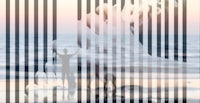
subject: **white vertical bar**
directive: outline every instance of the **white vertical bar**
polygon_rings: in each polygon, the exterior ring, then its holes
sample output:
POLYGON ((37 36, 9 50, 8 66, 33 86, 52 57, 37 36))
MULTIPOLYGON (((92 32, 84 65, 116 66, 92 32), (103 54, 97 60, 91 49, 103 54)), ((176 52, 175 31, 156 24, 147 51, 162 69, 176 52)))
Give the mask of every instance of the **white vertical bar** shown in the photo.
MULTIPOLYGON (((82 93, 82 98, 81 98, 83 102, 84 103, 86 102, 87 96, 86 98, 87 94, 84 89, 85 89, 85 88, 87 85, 86 81, 87 83, 85 76, 86 78, 86 62, 87 62, 85 58, 82 58, 82 81, 81 79, 82 83, 82 89, 81 87, 82 91, 81 89, 82 93)), ((86 26, 87 12, 87 0, 82 0, 82 19, 81 17, 82 22, 82 26, 84 29, 87 25, 86 26)), ((87 30, 82 29, 82 50, 86 51, 86 36, 87 30)), ((82 53, 85 57, 86 53, 86 52, 82 52, 82 53)))
MULTIPOLYGON (((165 48, 164 41, 165 33, 165 29, 164 31, 165 25, 165 0, 161 0, 161 11, 160 9, 161 17, 161 58, 164 58, 165 50, 164 52, 165 48)), ((165 84, 164 86, 165 80, 164 78, 165 74, 164 76, 165 72, 163 64, 164 66, 165 62, 161 62, 161 70, 162 68, 161 73, 161 78, 160 76, 161 80, 161 92, 162 90, 161 95, 161 101, 164 101, 165 95, 164 97, 165 93, 164 91, 165 84)))
MULTIPOLYGON (((104 22, 104 12, 102 8, 103 8, 104 6, 104 2, 103 0, 99 0, 99 8, 100 8, 102 9, 99 9, 99 27, 100 25, 99 32, 99 38, 100 44, 99 46, 100 50, 99 48, 100 52, 99 50, 100 53, 99 58, 100 62, 99 60, 100 65, 99 69, 100 71, 100 75, 99 76, 100 78, 99 83, 100 81, 99 86, 99 87, 103 87, 104 85, 103 80, 104 82, 104 72, 103 72, 104 70, 103 65, 104 61, 103 57, 105 56, 103 54, 104 50, 103 45, 104 45, 103 41, 104 29, 104 24, 103 26, 104 22)), ((104 93, 104 90, 102 89, 100 89, 99 92, 100 93, 99 98, 104 98, 104 95, 101 93, 104 93)), ((103 99, 99 99, 101 100, 98 102, 103 103, 103 99)))
POLYGON ((149 60, 149 56, 151 55, 148 55, 148 34, 149 36, 148 31, 148 20, 149 6, 150 0, 142 0, 143 14, 143 44, 142 48, 141 48, 139 53, 141 53, 141 57, 140 57, 143 62, 143 63, 139 65, 143 68, 139 68, 144 70, 140 70, 142 71, 143 78, 142 76, 143 80, 143 85, 139 85, 143 88, 143 96, 142 100, 145 101, 145 99, 148 99, 145 97, 148 97, 148 89, 144 87, 148 87, 148 82, 146 82, 150 79, 146 78, 149 76, 147 75, 146 74, 148 70, 146 67, 151 65, 151 62, 147 61, 149 60))
POLYGON ((15 102, 15 57, 14 59, 15 55, 15 2, 16 1, 12 0, 10 2, 10 100, 11 102, 15 102))
POLYGON ((172 60, 174 59, 174 48, 173 44, 170 43, 174 43, 174 1, 170 0, 169 1, 169 59, 172 60))
POLYGON ((34 102, 34 88, 35 90, 34 85, 34 77, 33 79, 34 75, 34 38, 33 40, 34 36, 34 0, 29 0, 29 5, 28 3, 29 7, 29 12, 28 10, 29 19, 28 17, 29 21, 28 20, 29 24, 28 26, 29 26, 28 30, 29 28, 28 34, 29 32, 28 36, 29 34, 29 49, 28 47, 29 51, 29 64, 28 62, 29 66, 28 64, 29 68, 29 74, 28 72, 29 77, 29 81, 28 79, 29 83, 28 85, 29 87, 29 102, 34 102))
MULTIPOLYGON (((38 0, 38 35, 39 33, 38 37, 39 35, 38 40, 39 43, 38 44, 38 58, 39 62, 41 61, 43 60, 43 13, 44 15, 43 8, 43 0, 38 0)), ((38 73, 39 71, 42 72, 43 70, 42 64, 39 63, 38 67, 38 73)))
POLYGON ((53 41, 52 42, 53 38, 53 35, 52 37, 53 33, 52 34, 53 26, 52 22, 53 18, 52 17, 53 13, 52 15, 53 11, 53 3, 52 5, 53 1, 52 0, 48 0, 47 3, 48 3, 47 6, 47 19, 48 17, 47 22, 48 24, 47 29, 48 27, 47 31, 48 29, 47 33, 48 32, 47 46, 48 44, 47 48, 48 54, 47 62, 48 60, 47 64, 48 64, 46 73, 47 77, 47 90, 48 88, 47 95, 48 101, 53 101, 53 87, 56 86, 57 82, 56 84, 56 77, 53 71, 55 71, 52 69, 56 69, 53 64, 53 60, 52 59, 53 55, 52 51, 53 47, 52 49, 53 41))
POLYGON ((38 71, 35 76, 37 75, 38 76, 37 80, 38 78, 38 102, 43 102, 44 94, 44 86, 43 88, 44 83, 44 79, 46 75, 44 75, 43 68, 44 70, 43 65, 44 64, 39 62, 43 62, 43 52, 44 54, 43 50, 44 52, 43 45, 44 45, 43 42, 44 38, 43 40, 44 28, 44 21, 43 16, 44 18, 43 14, 44 16, 44 8, 43 10, 44 6, 43 8, 44 4, 44 1, 42 0, 38 0, 38 63, 39 61, 38 66, 38 71))
MULTIPOLYGON (((107 28, 108 32, 107 39, 108 37, 107 41, 108 39, 107 44, 107 48, 108 46, 107 51, 108 49, 107 54, 107 64, 108 70, 107 68, 108 74, 105 75, 113 74, 112 73, 112 65, 113 67, 112 62, 112 43, 113 45, 112 40, 113 26, 113 11, 112 13, 113 8, 112 4, 112 0, 108 0, 107 9, 108 7, 107 11, 108 9, 107 13, 108 17, 107 21, 108 25, 108 30, 107 28)), ((108 102, 112 102, 112 98, 113 97, 109 98, 109 95, 108 98, 108 102)), ((112 87, 111 84, 110 86, 108 82, 107 88, 112 87)), ((111 80, 112 80, 112 77, 111 79, 109 75, 108 77, 108 81, 111 80)), ((111 91, 110 92, 108 88, 108 95, 112 92, 111 91)))
MULTIPOLYGON (((125 25, 125 34, 121 34, 124 35, 125 35, 125 46, 124 44, 125 52, 125 60, 124 58, 125 62, 125 66, 124 64, 125 68, 124 66, 125 70, 125 78, 124 76, 125 80, 125 84, 126 86, 130 85, 130 80, 128 79, 130 76, 130 72, 129 74, 130 70, 130 62, 129 62, 130 60, 129 55, 130 57, 129 53, 130 55, 130 45, 129 47, 130 41, 130 36, 131 38, 130 33, 130 26, 131 16, 130 16, 132 4, 131 6, 131 0, 127 0, 125 1, 124 10, 125 10, 124 13, 124 20, 123 18, 125 25)), ((127 97, 129 96, 129 92, 125 91, 125 102, 129 103, 130 102, 127 97)), ((130 92, 130 89, 129 90, 130 92)))
MULTIPOLYGON (((169 60, 173 60, 174 58, 174 1, 170 0, 169 1, 169 60)), ((169 101, 173 101, 174 99, 174 76, 172 72, 173 72, 173 66, 171 63, 169 66, 169 85, 170 83, 169 88, 169 101)))
MULTIPOLYGON (((134 84, 137 85, 139 84, 139 78, 138 80, 139 76, 139 71, 138 67, 135 67, 139 65, 138 58, 139 58, 139 54, 136 53, 139 53, 139 48, 138 50, 139 42, 139 24, 140 26, 139 21, 139 16, 141 11, 140 10, 140 6, 139 2, 141 1, 137 0, 134 0, 134 11, 133 13, 134 17, 133 15, 134 25, 134 61, 133 66, 135 66, 134 69, 134 79, 135 77, 134 82, 134 84)), ((136 87, 134 87, 134 98, 137 98, 133 100, 135 101, 133 102, 137 102, 137 100, 139 96, 139 89, 136 87)))
POLYGON ((152 18, 151 16, 152 22, 152 57, 157 57, 157 15, 158 15, 157 11, 158 7, 157 8, 158 0, 151 0, 150 6, 151 4, 152 8, 152 18))
MULTIPOLYGON (((117 68, 116 75, 117 79, 116 80, 116 85, 119 86, 121 82, 120 83, 121 72, 120 74, 121 70, 121 34, 122 36, 121 31, 121 27, 122 29, 121 25, 121 21, 122 23, 121 18, 122 15, 121 10, 121 0, 117 0, 116 3, 117 12, 116 10, 117 14, 116 12, 117 18, 116 16, 117 22, 116 21, 117 25, 117 30, 116 28, 117 32, 117 35, 116 33, 117 37, 117 42, 116 46, 117 54, 117 58, 116 63, 117 61, 116 65, 117 63, 117 67, 116 70, 117 68)), ((118 89, 116 92, 117 94, 121 95, 121 90, 118 89)))
POLYGON ((20 71, 21 71, 19 75, 20 75, 20 85, 19 83, 20 87, 20 102, 24 102, 26 95, 24 91, 25 91, 24 84, 25 84, 24 80, 25 82, 24 77, 25 75, 23 71, 24 71, 24 57, 23 59, 24 51, 24 0, 20 0, 19 3, 20 1, 19 6, 20 4, 19 8, 20 6, 19 11, 19 25, 20 23, 19 27, 20 31, 19 29, 20 38, 19 36, 20 39, 19 44, 20 42, 20 47, 19 51, 20 55, 20 71))
MULTIPOLYGON (((158 9, 158 0, 151 0, 152 10, 152 18, 151 16, 152 22, 152 57, 149 58, 151 58, 152 66, 151 65, 152 69, 152 75, 151 73, 153 83, 151 84, 154 86, 158 88, 160 88, 160 85, 156 85, 160 82, 162 82, 157 79, 157 77, 161 74, 158 74, 158 70, 157 69, 155 73, 154 69, 155 70, 154 68, 158 69, 160 68, 159 66, 161 65, 159 65, 161 61, 157 60, 160 58, 157 55, 158 51, 157 53, 157 29, 158 20, 157 22, 158 18, 157 20, 158 12, 157 13, 158 9), (156 59, 156 60, 154 59, 155 57, 156 59)), ((160 98, 156 96, 161 93, 159 92, 158 92, 156 88, 155 92, 152 87, 152 95, 153 99, 155 97, 160 98)), ((161 35, 160 33, 159 35, 161 35)), ((159 102, 158 100, 157 102, 159 102)))
MULTIPOLYGON (((90 21, 90 31, 88 31, 86 32, 90 34, 86 34, 90 36, 89 39, 90 37, 89 42, 90 40, 89 46, 90 44, 90 48, 87 52, 90 58, 89 61, 90 59, 89 63, 90 61, 90 71, 91 71, 93 75, 90 74, 89 74, 91 78, 90 80, 91 84, 93 82, 92 86, 90 83, 90 87, 93 88, 94 88, 94 93, 94 94, 93 94, 91 93, 93 92, 91 89, 90 100, 90 101, 94 101, 94 100, 96 101, 95 95, 93 95, 98 93, 96 93, 96 88, 99 88, 97 87, 96 86, 96 75, 95 75, 97 71, 96 70, 95 64, 96 60, 95 62, 96 55, 95 50, 96 52, 96 47, 95 42, 96 42, 95 40, 96 36, 101 35, 97 33, 96 30, 97 28, 95 27, 99 27, 98 15, 94 12, 96 12, 95 4, 96 6, 96 0, 90 0, 91 5, 90 6, 90 20, 87 21, 90 21), (93 54, 94 56, 94 57, 92 56, 93 54), (93 79, 92 77, 93 76, 93 79)), ((99 10, 101 10, 100 8, 99 10)), ((100 30, 99 31, 100 33, 100 30)))
POLYGON ((0 39, 2 43, 0 45, 0 50, 1 48, 0 53, 1 54, 0 61, 1 61, 0 68, 3 68, 0 70, 1 72, 1 79, 0 84, 2 88, 0 88, 0 92, 1 90, 0 95, 1 95, 0 100, 1 101, 5 103, 6 101, 6 74, 5 76, 6 72, 6 48, 5 50, 6 46, 6 26, 5 28, 6 22, 5 23, 6 19, 6 0, 1 0, 0 3, 0 33, 1 39, 0 39), (3 54, 5 55, 2 55, 3 54), (5 75, 2 75, 3 74, 5 75))
POLYGON ((179 67, 178 72, 178 97, 182 99, 177 100, 181 103, 184 101, 182 101, 183 95, 182 96, 183 92, 183 88, 182 90, 183 86, 183 79, 182 81, 183 76, 182 72, 183 70, 182 63, 183 65, 183 60, 182 56, 183 58, 183 52, 182 54, 183 48, 183 0, 178 0, 178 34, 179 38, 178 45, 179 49, 178 50, 178 62, 179 60, 178 65, 178 69, 179 67))

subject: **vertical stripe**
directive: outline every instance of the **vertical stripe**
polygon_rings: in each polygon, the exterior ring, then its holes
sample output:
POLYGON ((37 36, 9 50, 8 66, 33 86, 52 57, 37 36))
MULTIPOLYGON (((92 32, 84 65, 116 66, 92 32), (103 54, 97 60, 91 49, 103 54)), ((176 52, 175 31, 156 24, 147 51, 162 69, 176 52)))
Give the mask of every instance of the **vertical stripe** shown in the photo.
POLYGON ((158 12, 158 8, 159 10, 161 8, 161 4, 158 4, 162 1, 161 0, 157 0, 157 13, 158 13, 157 16, 157 57, 161 57, 161 13, 158 12))
MULTIPOLYGON (((183 52, 182 50, 183 54, 183 62, 187 62, 187 0, 183 0, 183 52)), ((187 81, 186 83, 187 79, 186 74, 187 72, 186 67, 187 69, 186 65, 183 65, 183 103, 186 103, 187 99, 187 83, 186 85, 187 81)))
MULTIPOLYGON (((169 1, 167 0, 165 0, 165 31, 164 29, 165 35, 165 58, 168 59, 169 57, 169 1)), ((164 70, 165 74, 165 103, 169 103, 167 102, 169 98, 169 90, 168 88, 169 86, 168 80, 169 76, 168 78, 169 69, 168 71, 169 67, 169 63, 167 62, 165 62, 165 72, 164 70)))
POLYGON ((47 21, 47 0, 44 0, 44 4, 43 8, 44 12, 44 16, 43 20, 44 24, 44 31, 43 44, 43 50, 44 48, 43 55, 43 64, 44 62, 43 67, 43 71, 46 72, 45 65, 47 62, 47 41, 48 43, 47 39, 48 37, 47 33, 48 29, 47 31, 47 24, 48 26, 47 21))
POLYGON ((175 6, 177 5, 178 6, 177 2, 178 4, 178 0, 175 0, 174 3, 174 60, 178 61, 178 7, 175 6))
MULTIPOLYGON (((125 49, 126 51, 125 46, 125 29, 126 27, 125 22, 122 22, 121 27, 121 86, 125 86, 125 49)), ((125 99, 125 89, 123 88, 121 88, 121 93, 122 97, 121 98, 121 102, 124 103, 125 101, 124 97, 125 99)), ((124 5, 120 5, 124 8, 125 11, 126 13, 127 11, 125 9, 126 8, 122 6, 124 5)), ((121 17, 121 21, 123 21, 123 17, 121 17)), ((121 3, 123 4, 122 1, 121 3)))
MULTIPOLYGON (((152 5, 151 4, 147 5, 149 6, 148 17, 148 54, 151 55, 152 55, 152 5)), ((152 60, 149 56, 148 59, 148 68, 149 66, 148 71, 148 101, 151 101, 152 97, 152 60)), ((147 2, 152 2, 150 1, 149 1, 147 2)))
MULTIPOLYGON (((96 92, 95 90, 96 96, 95 94, 96 102, 97 103, 99 103, 99 72, 100 74, 99 67, 100 69, 99 64, 99 39, 98 38, 100 37, 96 36, 95 37, 95 84, 96 90, 95 88, 96 92)), ((99 6, 99 0, 96 0, 95 4, 95 8, 99 6)), ((95 20, 96 21, 94 22, 99 21, 99 16, 96 16, 95 20)), ((99 29, 100 28, 95 28, 95 32, 97 32, 99 29)), ((98 25, 97 27, 101 26, 99 25, 101 24, 95 24, 95 26, 98 25)))
MULTIPOLYGON (((44 62, 43 66, 43 70, 46 74, 47 73, 46 68, 47 70, 46 65, 48 59, 47 55, 48 57, 48 50, 47 52, 48 47, 47 49, 48 43, 47 45, 48 39, 47 41, 48 37, 47 31, 48 33, 47 26, 48 24, 47 23, 48 19, 47 21, 48 17, 47 19, 47 12, 48 14, 47 9, 47 0, 44 0, 43 7, 43 9, 44 13, 43 11, 44 15, 43 19, 44 25, 44 29, 43 44, 43 50, 44 48, 43 55, 43 64, 44 62)), ((48 101, 46 96, 45 98, 44 96, 43 102, 46 103, 48 101)))
MULTIPOLYGON (((161 57, 161 11, 159 14, 159 9, 161 9, 161 0, 157 0, 157 57, 161 57)), ((157 63, 157 102, 161 102, 161 62, 158 58, 157 63)))
MULTIPOLYGON (((139 13, 139 40, 142 45, 143 43, 143 11, 140 10, 139 13)), ((140 7, 138 8, 142 8, 142 4, 143 6, 142 1, 143 0, 139 0, 139 5, 140 7)))
POLYGON ((121 0, 121 11, 123 9, 125 4, 125 0, 121 0))
MULTIPOLYGON (((169 1, 167 0, 165 0, 165 58, 168 59, 169 57, 169 1)), ((169 70, 168 65, 170 64, 166 63, 165 64, 165 68, 166 66, 165 71, 165 101, 166 99, 165 103, 167 103, 167 102, 169 98, 169 91, 168 86, 169 88, 168 77, 168 72, 169 74, 168 68, 169 70)))
MULTIPOLYGON (((112 45, 113 43, 112 48, 112 64, 113 68, 112 69, 114 78, 113 76, 112 81, 114 83, 113 88, 113 94, 112 92, 113 96, 113 101, 111 102, 116 103, 116 94, 115 96, 116 92, 116 87, 115 86, 116 80, 115 75, 116 77, 116 68, 117 70, 116 66, 117 52, 116 47, 117 49, 116 39, 117 41, 117 33, 116 35, 117 31, 113 29, 112 33, 113 31, 112 38, 112 45)), ((116 11, 117 7, 115 10, 114 9, 112 14, 113 16, 113 23, 116 23, 116 27, 118 25, 117 22, 117 16, 116 18, 117 14, 116 16, 117 12, 117 9, 116 11)), ((112 0, 112 4, 115 5, 116 4, 116 0, 112 0)))
POLYGON ((10 0, 6 0, 6 103, 10 103, 10 0))
POLYGON ((57 0, 53 0, 53 40, 57 40, 57 0))
POLYGON ((167 0, 165 0, 165 58, 168 59, 169 57, 169 1, 167 0))
MULTIPOLYGON (((90 82, 91 79, 90 74, 91 70, 90 72, 91 68, 91 64, 90 57, 91 50, 90 49, 87 53, 87 74, 86 72, 87 76, 86 78, 87 86, 87 103, 88 103, 92 102, 90 100, 91 91, 90 84, 91 80, 90 82)), ((90 36, 90 32, 88 30, 86 36, 87 34, 87 42, 86 46, 88 47, 86 47, 87 49, 90 48, 90 40, 91 40, 90 36)), ((91 12, 91 0, 87 0, 86 7, 87 5, 87 14, 91 12)), ((87 18, 86 22, 91 23, 91 20, 88 20, 87 18)), ((89 18, 91 18, 90 16, 89 18)))
MULTIPOLYGON (((77 60, 78 64, 78 98, 77 96, 78 100, 78 103, 81 103, 81 89, 82 91, 81 86, 82 82, 81 81, 82 77, 81 79, 82 75, 81 77, 81 68, 82 70, 81 65, 82 65, 81 58, 81 54, 82 53, 78 54, 77 60)), ((82 39, 81 35, 82 33, 81 23, 82 22, 78 23, 78 29, 77 27, 78 31, 77 41, 78 43, 80 48, 82 48, 82 43, 81 45, 82 39)), ((81 13, 82 15, 82 0, 78 0, 78 5, 77 3, 78 8, 77 6, 78 10, 78 15, 77 19, 80 20, 81 20, 81 15, 82 17, 81 13)))
MULTIPOLYGON (((140 64, 139 69, 139 86, 142 86, 140 87, 139 88, 139 102, 143 102, 143 86, 142 88, 143 84, 143 53, 142 55, 143 51, 143 48, 140 48, 140 43, 138 47, 139 47, 139 66, 140 64)), ((139 8, 141 8, 141 10, 139 12, 139 40, 142 45, 143 45, 143 3, 142 2, 144 1, 140 0, 139 1, 139 8)))
MULTIPOLYGON (((153 6, 149 5, 148 18, 148 54, 151 55, 152 55, 152 7, 153 6)), ((150 2, 150 1, 149 0, 149 2, 150 2)))
MULTIPOLYGON (((108 47, 107 46, 108 42, 107 44, 108 36, 107 38, 108 30, 108 26, 104 25, 105 26, 104 29, 105 27, 104 32, 104 44, 103 49, 104 47, 104 53, 103 51, 104 55, 104 63, 102 64, 104 64, 103 68, 104 68, 104 103, 107 103, 107 97, 108 93, 107 86, 105 83, 108 79, 106 75, 105 74, 108 74, 108 69, 107 65, 108 67, 107 62, 108 62, 107 57, 107 51, 108 47)), ((108 3, 108 0, 104 0, 104 3, 108 3)), ((105 13, 104 16, 105 18, 105 13)))
MULTIPOLYGON (((57 39, 57 0, 53 0, 53 14, 52 12, 53 16, 52 14, 53 18, 53 41, 56 41, 57 39)), ((53 99, 53 103, 57 103, 57 88, 54 88, 53 99)), ((53 59, 55 65, 57 62, 57 56, 55 54, 55 56, 53 59)), ((57 49, 56 47, 55 49, 57 49)))
MULTIPOLYGON (((135 93, 134 88, 131 87, 134 86, 134 28, 133 30, 135 22, 133 19, 133 21, 130 25, 130 34, 131 32, 130 37, 130 103, 134 103, 134 91, 135 93)), ((136 0, 131 0, 131 1, 134 6, 134 1, 136 0)), ((133 9, 130 11, 133 11, 133 14, 130 15, 134 15, 134 10, 133 9)))
POLYGON ((183 62, 187 62, 187 0, 183 0, 183 52, 182 50, 183 54, 183 62))
POLYGON ((28 82, 29 76, 29 63, 28 65, 29 61, 29 0, 25 0, 25 39, 24 37, 25 41, 25 86, 28 85, 29 81, 28 82))
MULTIPOLYGON (((177 61, 178 61, 178 43, 179 45, 178 41, 179 43, 178 38, 178 0, 175 0, 174 3, 174 60, 177 61)), ((174 62, 174 102, 177 103, 178 103, 178 63, 174 62)))
POLYGON ((165 74, 165 91, 164 89, 165 93, 165 99, 164 97, 165 103, 168 103, 169 99, 169 63, 167 60, 165 63, 165 69, 164 67, 165 71, 164 70, 165 74))
MULTIPOLYGON (((38 70, 38 0, 34 0, 34 76, 38 70)), ((35 82, 36 84, 36 79, 35 82)))
POLYGON ((15 102, 18 103, 19 103, 19 0, 16 0, 15 5, 15 102))

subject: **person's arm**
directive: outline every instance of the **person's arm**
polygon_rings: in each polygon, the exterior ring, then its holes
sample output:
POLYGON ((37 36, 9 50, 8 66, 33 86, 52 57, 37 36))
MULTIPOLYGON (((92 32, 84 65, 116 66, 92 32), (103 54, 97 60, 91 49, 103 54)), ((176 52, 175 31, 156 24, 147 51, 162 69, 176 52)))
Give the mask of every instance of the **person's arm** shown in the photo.
POLYGON ((75 53, 70 55, 70 57, 71 57, 79 53, 81 49, 78 49, 75 53))

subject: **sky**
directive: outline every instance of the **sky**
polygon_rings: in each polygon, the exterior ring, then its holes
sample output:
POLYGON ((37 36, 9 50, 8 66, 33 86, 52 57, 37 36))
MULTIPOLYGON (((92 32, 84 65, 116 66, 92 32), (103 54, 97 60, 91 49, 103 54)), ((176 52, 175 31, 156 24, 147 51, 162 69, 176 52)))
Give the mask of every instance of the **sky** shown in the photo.
MULTIPOLYGON (((77 0, 57 0, 57 10, 58 30, 58 34, 67 34, 76 33, 77 27, 77 0)), ((188 5, 187 3, 188 9, 188 16, 187 21, 188 19, 188 26, 187 24, 188 30, 188 34, 199 34, 199 32, 200 26, 199 28, 200 22, 200 10, 199 6, 200 4, 200 0, 188 0, 188 5)), ((1 0, 0 3, 0 30, 1 34, 4 34, 5 32, 5 1, 7 0, 1 0)), ((34 27, 33 23, 34 21, 33 20, 34 0, 29 0, 29 21, 30 33, 33 33, 33 27, 34 27)), ((39 2, 39 33, 41 33, 42 35, 43 25, 43 0, 38 0, 39 2)), ((52 31, 52 0, 48 0, 48 32, 51 33, 52 31)), ((15 0, 9 0, 11 1, 10 6, 11 4, 11 33, 13 33, 15 32, 14 28, 15 20, 15 0)), ((20 0, 20 31, 23 31, 24 29, 24 0, 20 0)), ((170 27, 173 27, 173 0, 169 0, 170 2, 170 6, 171 6, 169 11, 172 19, 170 19, 170 27)), ((86 4, 86 0, 81 0, 83 1, 83 7, 87 7, 84 4, 86 4)), ((156 0, 151 0, 152 4, 156 2, 156 0)), ((144 3, 147 3, 148 0, 143 0, 144 3)), ((86 12, 86 9, 83 9, 83 12, 86 12)), ((179 20, 180 22, 181 20, 181 16, 179 20)), ((180 2, 183 0, 179 0, 180 2)))

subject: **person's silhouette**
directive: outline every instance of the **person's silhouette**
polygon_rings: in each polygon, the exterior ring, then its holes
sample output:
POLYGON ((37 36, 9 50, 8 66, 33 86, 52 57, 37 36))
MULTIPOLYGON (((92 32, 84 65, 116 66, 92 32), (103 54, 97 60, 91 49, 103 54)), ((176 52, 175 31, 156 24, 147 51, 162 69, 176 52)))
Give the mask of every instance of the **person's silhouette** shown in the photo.
POLYGON ((62 78, 63 86, 64 88, 64 83, 66 75, 67 76, 69 76, 70 70, 70 65, 69 67, 70 59, 70 58, 77 54, 79 51, 78 49, 74 54, 68 54, 68 50, 66 48, 64 49, 63 50, 64 54, 61 54, 57 53, 62 62, 62 72, 61 70, 62 74, 62 78))
POLYGON ((76 86, 75 78, 74 73, 75 72, 71 71, 68 76, 68 99, 72 99, 73 95, 75 94, 76 86))

